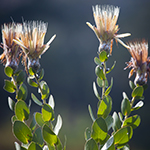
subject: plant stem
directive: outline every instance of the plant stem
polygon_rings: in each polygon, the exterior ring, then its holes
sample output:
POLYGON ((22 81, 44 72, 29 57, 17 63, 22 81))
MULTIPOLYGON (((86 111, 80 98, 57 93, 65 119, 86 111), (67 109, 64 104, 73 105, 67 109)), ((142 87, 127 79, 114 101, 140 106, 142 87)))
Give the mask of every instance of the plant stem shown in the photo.
MULTIPOLYGON (((102 92, 102 101, 104 99, 105 93, 105 79, 103 79, 103 83, 102 92)), ((103 71, 105 78, 106 76, 106 62, 103 62, 103 71)))
POLYGON ((17 84, 15 79, 13 75, 12 78, 14 84, 16 88, 16 98, 18 96, 18 92, 19 92, 17 84))
POLYGON ((131 101, 131 107, 132 109, 135 99, 135 97, 133 97, 131 101))
MULTIPOLYGON (((34 75, 39 88, 41 93, 41 95, 43 95, 41 86, 38 79, 36 72, 34 75)), ((46 100, 44 99, 43 98, 43 103, 46 104, 46 100)))

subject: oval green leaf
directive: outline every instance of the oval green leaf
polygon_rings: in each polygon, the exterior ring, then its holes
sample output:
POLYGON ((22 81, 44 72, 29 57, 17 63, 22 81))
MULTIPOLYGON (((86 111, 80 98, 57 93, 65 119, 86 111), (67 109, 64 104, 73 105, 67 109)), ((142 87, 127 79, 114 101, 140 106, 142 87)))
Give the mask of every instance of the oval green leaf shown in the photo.
POLYGON ((16 87, 13 83, 13 82, 8 80, 4 80, 5 84, 3 88, 5 88, 3 89, 10 93, 14 93, 16 89, 16 87))
POLYGON ((95 140, 91 138, 91 139, 88 140, 85 144, 84 150, 98 150, 98 146, 95 140))
POLYGON ((16 79, 17 84, 19 85, 23 83, 25 79, 26 75, 24 71, 20 71, 19 74, 16 79))
POLYGON ((31 96, 33 100, 37 105, 42 106, 42 102, 38 100, 34 94, 32 93, 31 92, 31 96))
POLYGON ((122 124, 116 112, 114 112, 112 116, 113 120, 113 123, 112 127, 114 131, 116 131, 120 129, 121 128, 121 124, 122 124))
POLYGON ((43 67, 40 73, 39 79, 37 80, 42 80, 44 76, 44 70, 43 67))
POLYGON ((37 143, 33 142, 31 142, 28 148, 28 150, 42 150, 42 149, 37 143))
POLYGON ((126 98, 122 100, 121 107, 121 111, 124 116, 128 116, 129 115, 131 111, 131 108, 130 101, 126 98))
POLYGON ((93 122, 95 121, 95 119, 92 109, 90 105, 88 105, 88 108, 90 116, 93 122))
POLYGON ((13 111, 14 111, 15 103, 9 96, 8 98, 8 102, 9 108, 13 111))
POLYGON ((32 140, 32 133, 30 129, 26 124, 21 121, 15 121, 13 125, 13 132, 17 139, 21 142, 25 144, 29 143, 27 142, 30 141, 32 140))
POLYGON ((106 96, 102 101, 101 99, 101 102, 99 106, 97 114, 99 118, 101 115, 101 117, 106 118, 109 114, 112 108, 112 100, 110 96, 106 96))
POLYGON ((19 100, 26 100, 28 93, 28 92, 27 88, 25 84, 23 84, 19 87, 19 91, 17 96, 15 97, 19 100))
POLYGON ((108 59, 107 54, 107 52, 105 51, 101 51, 99 55, 100 61, 103 62, 107 60, 108 59))
POLYGON ((7 66, 7 68, 6 66, 4 70, 5 74, 9 77, 12 77, 13 73, 13 69, 11 67, 7 66))
POLYGON ((91 130, 88 128, 86 128, 85 133, 85 139, 86 141, 90 139, 91 137, 91 130))
POLYGON ((142 101, 140 101, 131 109, 132 111, 137 110, 140 108, 144 105, 144 102, 142 101))
POLYGON ((134 88, 132 93, 132 97, 142 97, 143 95, 144 90, 142 86, 139 86, 134 88))
POLYGON ((42 147, 44 145, 44 141, 42 136, 42 132, 41 128, 37 128, 33 135, 32 141, 34 141, 34 142, 42 147))
POLYGON ((114 142, 114 138, 115 137, 111 136, 104 145, 101 150, 115 150, 114 142))
POLYGON ((128 143, 130 139, 131 139, 133 134, 133 130, 132 127, 128 126, 126 127, 124 127, 118 130, 114 135, 114 144, 118 147, 123 146, 127 143, 128 143))
POLYGON ((52 146, 56 145, 57 143, 57 137, 53 131, 45 124, 42 129, 42 131, 43 137, 46 142, 52 146))
POLYGON ((94 62, 98 65, 102 67, 102 66, 101 62, 99 58, 95 57, 94 60, 94 62))
POLYGON ((95 73, 101 80, 105 80, 106 78, 103 72, 103 69, 98 66, 97 65, 95 69, 95 73))
MULTIPOLYGON (((45 81, 41 81, 40 84, 42 90, 42 93, 40 92, 41 93, 41 99, 43 100, 43 99, 47 99, 49 97, 49 93, 50 93, 49 88, 47 84, 45 81)), ((40 90, 39 90, 40 91, 40 90)))
POLYGON ((51 121, 49 120, 53 121, 54 119, 54 111, 51 107, 50 105, 46 104, 44 104, 42 108, 42 117, 44 121, 51 121))
POLYGON ((134 129, 138 127, 139 126, 141 121, 140 116, 136 115, 132 116, 128 118, 124 121, 123 126, 130 126, 134 129))
POLYGON ((19 101, 15 104, 15 112, 17 119, 21 121, 26 120, 29 118, 30 111, 29 110, 29 109, 24 101, 21 100, 19 101))
POLYGON ((38 112, 36 112, 35 117, 35 119, 37 123, 41 128, 45 123, 42 117, 42 114, 38 112))
POLYGON ((28 84, 33 87, 38 87, 38 85, 34 80, 29 77, 27 79, 28 84))
POLYGON ((107 135, 107 126, 105 120, 101 117, 100 117, 96 119, 92 126, 92 130, 91 137, 95 140, 101 143, 104 143, 102 142, 106 139, 107 135))
POLYGON ((101 100, 101 99, 98 92, 95 82, 93 82, 93 90, 96 97, 100 100, 101 100))

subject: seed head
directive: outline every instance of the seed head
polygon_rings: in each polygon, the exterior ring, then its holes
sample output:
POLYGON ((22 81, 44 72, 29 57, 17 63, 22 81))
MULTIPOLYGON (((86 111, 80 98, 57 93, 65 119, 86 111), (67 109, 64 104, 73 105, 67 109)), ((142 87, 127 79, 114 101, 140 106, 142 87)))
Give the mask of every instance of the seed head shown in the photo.
POLYGON ((126 37, 131 35, 132 34, 128 33, 118 35, 117 33, 119 30, 118 25, 116 25, 119 14, 119 7, 109 6, 110 5, 102 6, 97 5, 94 7, 93 5, 93 14, 96 25, 96 27, 91 25, 88 21, 87 24, 95 33, 100 42, 99 51, 105 50, 107 52, 111 54, 112 50, 113 39, 114 39, 122 44, 123 46, 127 47, 129 47, 118 38, 121 38, 126 37))
POLYGON ((150 61, 150 57, 148 57, 148 42, 143 39, 142 41, 136 41, 128 43, 128 45, 130 48, 128 49, 131 55, 131 60, 125 64, 127 64, 127 67, 124 69, 131 68, 131 71, 129 73, 129 79, 133 74, 134 72, 136 75, 134 82, 136 84, 143 85, 147 83, 148 74, 149 76, 150 74, 150 69, 149 65, 150 61))

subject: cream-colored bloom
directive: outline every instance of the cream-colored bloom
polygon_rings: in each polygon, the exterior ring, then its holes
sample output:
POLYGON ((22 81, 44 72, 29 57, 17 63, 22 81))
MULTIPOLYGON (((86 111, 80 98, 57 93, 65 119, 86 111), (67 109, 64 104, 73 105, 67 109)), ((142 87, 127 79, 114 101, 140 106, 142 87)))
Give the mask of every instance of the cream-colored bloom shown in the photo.
POLYGON ((22 49, 24 53, 25 58, 23 59, 24 61, 25 66, 26 64, 26 58, 28 58, 28 67, 33 67, 33 65, 36 71, 40 66, 39 61, 39 57, 40 59, 41 55, 45 53, 48 48, 49 48, 51 43, 54 39, 57 36, 55 35, 45 44, 44 45, 44 40, 47 29, 47 24, 43 22, 33 21, 31 22, 24 22, 23 25, 23 29, 21 35, 21 39, 18 38, 17 41, 15 38, 14 40, 22 49))
POLYGON ((22 25, 20 24, 11 23, 9 24, 4 24, 2 27, 2 38, 3 44, 2 42, 2 47, 4 51, 2 55, 0 55, 0 59, 1 59, 3 63, 6 67, 9 66, 13 69, 16 70, 18 66, 19 62, 19 58, 20 50, 19 46, 13 41, 13 39, 17 39, 21 36, 20 35, 22 29, 22 25))
POLYGON ((119 30, 118 25, 116 25, 119 14, 119 7, 109 6, 110 5, 103 6, 95 5, 97 6, 93 7, 93 14, 96 25, 96 27, 92 25, 88 22, 87 23, 87 24, 95 33, 100 42, 99 52, 101 50, 105 50, 111 53, 112 49, 113 39, 114 39, 120 43, 127 48, 129 47, 118 38, 121 38, 126 37, 131 35, 130 33, 120 34, 119 35, 117 34, 118 30, 119 30))
POLYGON ((129 49, 129 51, 131 55, 132 56, 130 61, 128 62, 127 63, 127 67, 124 69, 128 68, 132 68, 129 74, 129 78, 134 74, 132 73, 136 73, 136 76, 134 82, 136 84, 142 85, 147 83, 147 78, 150 73, 149 62, 150 64, 150 57, 148 57, 148 42, 147 42, 144 40, 140 41, 137 41, 128 43, 129 49))

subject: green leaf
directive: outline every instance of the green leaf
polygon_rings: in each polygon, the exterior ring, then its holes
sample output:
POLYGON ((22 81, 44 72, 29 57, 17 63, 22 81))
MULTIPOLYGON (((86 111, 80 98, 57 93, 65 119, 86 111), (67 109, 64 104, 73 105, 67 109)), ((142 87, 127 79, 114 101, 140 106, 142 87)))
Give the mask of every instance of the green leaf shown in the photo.
POLYGON ((112 116, 107 116, 107 118, 105 120, 107 126, 108 132, 110 130, 113 124, 113 120, 112 116))
POLYGON ((27 149, 21 146, 16 142, 15 143, 15 149, 18 150, 27 150, 27 149))
POLYGON ((115 137, 111 136, 104 145, 101 150, 115 150, 114 143, 114 138, 115 137))
POLYGON ((51 121, 49 120, 53 121, 54 119, 54 111, 51 107, 50 105, 46 104, 44 104, 42 108, 42 117, 44 121, 51 121))
POLYGON ((62 145, 62 144, 59 138, 57 136, 57 146, 56 144, 57 150, 63 150, 62 145))
POLYGON ((57 122, 53 131, 54 131, 55 134, 58 135, 60 128, 61 130, 62 124, 62 119, 60 115, 58 115, 57 120, 57 122))
POLYGON ((26 100, 28 93, 28 92, 27 88, 25 84, 22 84, 19 88, 18 96, 17 94, 16 96, 17 100, 26 100))
POLYGON ((51 145, 49 146, 53 146, 56 145, 58 140, 57 141, 57 137, 53 131, 45 124, 42 129, 42 132, 44 140, 49 144, 51 145))
POLYGON ((95 69, 95 73, 101 80, 105 80, 106 78, 103 72, 103 69, 98 66, 97 65, 95 69))
POLYGON ((141 121, 140 116, 136 115, 132 116, 128 118, 123 122, 123 126, 130 126, 134 129, 138 127, 139 126, 141 121))
POLYGON ((7 68, 6 66, 4 70, 5 74, 9 77, 12 77, 13 73, 13 69, 11 67, 7 66, 7 68))
POLYGON ((105 51, 101 51, 99 55, 100 61, 103 62, 107 60, 108 59, 107 54, 107 52, 105 51))
POLYGON ((98 117, 102 116, 100 117, 106 118, 109 114, 112 108, 112 100, 110 96, 106 96, 106 98, 105 96, 103 100, 101 100, 100 106, 99 104, 97 115, 98 115, 98 117))
POLYGON ((112 127, 114 131, 116 131, 120 129, 121 128, 121 124, 122 124, 116 112, 114 112, 112 116, 113 120, 113 123, 112 127))
POLYGON ((88 108, 90 116, 93 122, 95 121, 95 119, 92 109, 90 105, 88 105, 88 108))
POLYGON ((41 99, 44 100, 42 99, 47 99, 49 95, 49 91, 50 93, 49 88, 46 82, 45 81, 41 81, 40 84, 40 85, 42 89, 42 94, 40 90, 39 91, 41 94, 41 99))
POLYGON ((16 79, 17 84, 19 85, 23 83, 25 79, 26 75, 24 71, 20 71, 16 79))
POLYGON ((99 58, 95 57, 94 60, 95 63, 101 67, 102 67, 102 63, 99 58))
POLYGON ((35 113, 33 115, 32 121, 30 125, 30 128, 33 132, 34 130, 36 127, 36 126, 35 113))
POLYGON ((28 70, 30 75, 33 76, 36 72, 30 67, 28 70))
POLYGON ((33 87, 38 87, 38 85, 34 80, 29 77, 27 79, 28 84, 33 87))
POLYGON ((8 98, 8 102, 9 108, 13 111, 14 111, 15 103, 9 96, 8 98))
POLYGON ((42 80, 44 76, 44 69, 42 69, 40 73, 39 79, 37 80, 42 80))
POLYGON ((20 121, 15 121, 13 125, 13 132, 17 139, 21 142, 25 144, 29 143, 27 142, 30 141, 32 140, 32 133, 29 127, 24 123, 20 121))
POLYGON ((42 117, 42 114, 38 112, 36 112, 35 115, 35 119, 37 123, 41 128, 45 123, 42 117))
POLYGON ((122 100, 121 107, 122 114, 125 116, 129 116, 129 115, 131 112, 131 108, 130 101, 129 100, 125 98, 125 99, 122 100))
POLYGON ((127 144, 122 148, 119 150, 130 150, 130 148, 128 144, 127 144))
POLYGON ((46 145, 44 145, 43 150, 49 150, 48 146, 46 145))
POLYGON ((97 90, 95 82, 93 82, 93 88, 95 96, 96 96, 100 101, 101 99, 97 90))
POLYGON ((99 87, 103 87, 104 85, 104 80, 105 82, 105 87, 107 88, 108 87, 108 83, 107 79, 103 80, 101 80, 98 76, 97 79, 97 83, 99 87))
POLYGON ((42 149, 37 143, 33 142, 31 142, 28 148, 28 150, 42 150, 42 149))
POLYGON ((125 100, 125 98, 129 100, 129 99, 126 93, 124 91, 123 93, 123 97, 125 100))
POLYGON ((98 148, 97 144, 95 140, 91 138, 91 139, 88 140, 85 144, 84 150, 98 150, 98 148))
POLYGON ((107 96, 110 92, 113 85, 113 78, 111 78, 111 84, 107 89, 105 92, 105 96, 107 96))
POLYGON ((136 87, 134 83, 130 80, 129 83, 129 85, 132 90, 136 87))
POLYGON ((13 82, 8 80, 4 80, 5 84, 3 88, 5 88, 3 89, 10 93, 14 93, 16 91, 16 87, 13 83, 13 82))
POLYGON ((21 100, 19 101, 15 104, 15 112, 17 119, 21 121, 26 120, 29 118, 30 111, 29 110, 29 109, 24 101, 21 100))
POLYGON ((86 128, 85 133, 85 139, 86 141, 90 139, 91 137, 91 130, 88 128, 86 128))
POLYGON ((110 73, 113 69, 115 67, 116 61, 114 61, 114 63, 112 67, 110 67, 112 68, 107 71, 106 70, 106 74, 110 73))
POLYGON ((102 117, 100 117, 96 119, 92 126, 92 130, 91 137, 98 142, 100 142, 102 144, 105 139, 106 139, 107 135, 107 125, 105 121, 102 117))
POLYGON ((53 110, 55 105, 54 99, 52 95, 51 94, 48 102, 48 103, 52 108, 53 110))
POLYGON ((132 97, 142 97, 143 95, 144 90, 142 86, 137 86, 139 87, 135 87, 132 92, 132 97))
POLYGON ((118 112, 118 115, 121 122, 123 122, 123 116, 121 112, 118 112))
POLYGON ((15 121, 18 120, 16 116, 15 115, 11 117, 11 121, 13 125, 15 121))
POLYGON ((42 132, 41 128, 37 128, 33 135, 32 141, 33 141, 40 146, 43 147, 44 143, 44 141, 42 136, 42 132))
POLYGON ((131 110, 132 111, 137 110, 143 106, 144 104, 144 102, 143 101, 139 101, 131 110))
POLYGON ((31 96, 33 100, 37 105, 42 106, 42 102, 38 100, 34 94, 32 93, 31 92, 31 96))
POLYGON ((128 126, 126 127, 124 127, 118 130, 114 135, 114 144, 118 147, 122 147, 127 143, 128 143, 130 139, 131 139, 133 134, 133 130, 132 127, 128 126))

